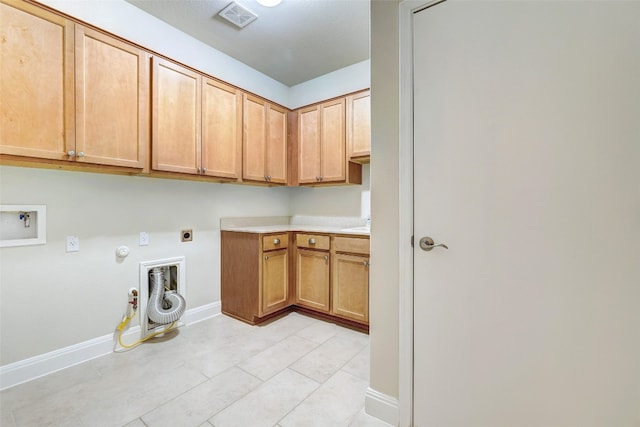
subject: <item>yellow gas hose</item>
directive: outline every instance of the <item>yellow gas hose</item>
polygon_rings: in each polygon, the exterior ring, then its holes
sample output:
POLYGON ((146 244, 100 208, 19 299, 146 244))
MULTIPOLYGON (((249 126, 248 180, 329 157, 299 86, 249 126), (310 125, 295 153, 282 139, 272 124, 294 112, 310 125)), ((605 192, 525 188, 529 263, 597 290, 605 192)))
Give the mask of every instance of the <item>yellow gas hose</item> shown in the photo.
POLYGON ((118 326, 117 329, 119 331, 118 338, 118 342, 120 346, 127 349, 132 348, 150 339, 162 334, 166 333, 173 328, 176 322, 172 322, 169 326, 164 329, 160 331, 155 332, 149 335, 142 339, 135 341, 134 343, 128 344, 123 343, 122 338, 122 334, 126 327, 129 323, 135 316, 137 312, 137 309, 133 309, 133 314, 124 318, 118 326))

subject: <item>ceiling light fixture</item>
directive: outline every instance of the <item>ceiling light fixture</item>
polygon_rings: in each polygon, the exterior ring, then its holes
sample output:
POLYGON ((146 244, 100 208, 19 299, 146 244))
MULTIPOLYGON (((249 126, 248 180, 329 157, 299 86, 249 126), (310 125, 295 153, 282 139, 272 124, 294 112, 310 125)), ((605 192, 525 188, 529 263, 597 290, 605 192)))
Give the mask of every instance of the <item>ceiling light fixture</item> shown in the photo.
POLYGON ((282 0, 257 0, 257 2, 263 6, 268 7, 274 7, 280 4, 282 0))

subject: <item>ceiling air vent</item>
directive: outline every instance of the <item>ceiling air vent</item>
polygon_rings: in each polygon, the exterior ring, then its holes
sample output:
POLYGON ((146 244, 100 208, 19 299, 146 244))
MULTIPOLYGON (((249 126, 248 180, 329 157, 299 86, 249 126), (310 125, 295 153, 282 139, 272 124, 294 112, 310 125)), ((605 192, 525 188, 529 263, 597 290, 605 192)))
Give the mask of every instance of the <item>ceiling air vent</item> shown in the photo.
POLYGON ((258 16, 243 6, 234 1, 232 2, 219 13, 220 16, 238 27, 243 28, 252 22, 257 19, 258 16))

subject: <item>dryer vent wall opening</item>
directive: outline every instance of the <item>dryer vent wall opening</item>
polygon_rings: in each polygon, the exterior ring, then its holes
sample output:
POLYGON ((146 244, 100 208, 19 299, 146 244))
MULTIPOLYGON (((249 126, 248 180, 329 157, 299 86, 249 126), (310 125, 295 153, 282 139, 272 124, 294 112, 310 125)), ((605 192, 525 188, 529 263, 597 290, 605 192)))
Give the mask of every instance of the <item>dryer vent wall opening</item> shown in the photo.
MULTIPOLYGON (((140 317, 141 339, 165 327, 168 324, 177 321, 183 316, 187 306, 185 279, 186 275, 185 264, 185 257, 177 257, 173 258, 140 263, 140 317)), ((182 325, 178 321, 178 326, 182 325)))

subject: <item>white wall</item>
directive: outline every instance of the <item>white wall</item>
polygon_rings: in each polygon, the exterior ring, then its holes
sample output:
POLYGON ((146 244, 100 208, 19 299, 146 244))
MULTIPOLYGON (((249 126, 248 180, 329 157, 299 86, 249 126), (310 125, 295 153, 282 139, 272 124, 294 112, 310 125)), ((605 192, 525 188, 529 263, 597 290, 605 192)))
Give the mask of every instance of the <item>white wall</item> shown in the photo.
POLYGON ((291 87, 289 98, 289 108, 293 109, 312 104, 318 101, 332 98, 365 89, 370 88, 370 60, 366 60, 352 65, 291 87))
POLYGON ((1 340, 0 366, 111 333, 120 320, 126 308, 128 287, 138 287, 138 262, 182 255, 186 256, 188 309, 220 300, 220 274, 219 221, 221 217, 236 216, 289 215, 289 189, 234 185, 13 167, 1 166, 0 171, 0 192, 3 204, 43 204, 47 206, 47 244, 43 245, 0 249, 0 306, 1 340), (80 252, 65 253, 65 238, 68 234, 80 237, 80 252), (118 245, 128 245, 132 253, 120 263, 116 258, 115 250, 118 245), (193 228, 193 243, 180 242, 179 231, 184 228, 193 228), (150 246, 138 246, 139 231, 147 231, 150 236, 150 246))
POLYGON ((363 181, 362 185, 354 185, 323 187, 294 187, 290 189, 291 193, 291 211, 298 215, 344 216, 365 218, 370 215, 370 205, 368 202, 370 191, 369 165, 363 165, 362 175, 363 181))
POLYGON ((399 133, 398 50, 398 3, 394 1, 372 0, 371 5, 371 68, 372 116, 371 182, 373 190, 371 202, 372 218, 370 285, 370 321, 371 353, 370 388, 392 398, 398 398, 398 302, 399 282, 398 251, 399 239, 398 235, 399 221, 398 211, 399 199, 399 162, 398 137, 399 133))

